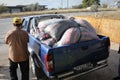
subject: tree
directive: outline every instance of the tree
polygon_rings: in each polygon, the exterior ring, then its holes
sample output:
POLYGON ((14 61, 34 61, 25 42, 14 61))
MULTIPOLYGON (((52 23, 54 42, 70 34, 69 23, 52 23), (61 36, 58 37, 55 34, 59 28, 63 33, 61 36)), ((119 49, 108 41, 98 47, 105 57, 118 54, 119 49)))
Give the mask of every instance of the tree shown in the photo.
POLYGON ((93 5, 100 5, 100 0, 83 0, 82 2, 82 6, 85 8, 90 6, 93 5))
POLYGON ((0 13, 6 12, 8 9, 5 4, 0 4, 0 13))
POLYGON ((107 8, 109 6, 107 4, 103 4, 102 6, 103 8, 107 8))

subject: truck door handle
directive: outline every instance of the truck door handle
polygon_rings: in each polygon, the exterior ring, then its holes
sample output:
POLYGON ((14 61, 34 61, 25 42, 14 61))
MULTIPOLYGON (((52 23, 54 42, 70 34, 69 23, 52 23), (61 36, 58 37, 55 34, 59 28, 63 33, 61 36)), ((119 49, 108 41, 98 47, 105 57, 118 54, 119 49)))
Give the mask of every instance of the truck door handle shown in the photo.
POLYGON ((88 48, 88 46, 82 46, 81 49, 83 50, 87 50, 88 48))

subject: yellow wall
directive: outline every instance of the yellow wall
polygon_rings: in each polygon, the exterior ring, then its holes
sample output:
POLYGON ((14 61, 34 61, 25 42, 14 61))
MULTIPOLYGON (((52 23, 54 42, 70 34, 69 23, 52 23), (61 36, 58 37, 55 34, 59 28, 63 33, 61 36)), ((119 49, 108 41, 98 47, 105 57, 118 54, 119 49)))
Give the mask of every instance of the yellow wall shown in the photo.
POLYGON ((111 41, 115 42, 120 43, 120 20, 114 20, 105 18, 101 18, 89 17, 74 17, 77 18, 81 18, 86 20, 91 23, 99 34, 105 35, 110 37, 111 41))

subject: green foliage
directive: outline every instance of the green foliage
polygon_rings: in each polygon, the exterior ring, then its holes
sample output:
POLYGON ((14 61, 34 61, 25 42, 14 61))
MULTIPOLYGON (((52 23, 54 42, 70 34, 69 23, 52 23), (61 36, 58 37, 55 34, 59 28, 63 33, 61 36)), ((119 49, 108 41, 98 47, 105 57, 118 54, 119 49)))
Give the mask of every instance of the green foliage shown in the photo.
POLYGON ((0 4, 0 13, 6 12, 8 9, 5 5, 6 4, 0 4))
POLYGON ((83 0, 82 3, 82 5, 84 8, 89 7, 92 5, 100 5, 100 0, 83 0))
POLYGON ((107 8, 108 5, 107 4, 103 4, 102 6, 103 8, 107 8))

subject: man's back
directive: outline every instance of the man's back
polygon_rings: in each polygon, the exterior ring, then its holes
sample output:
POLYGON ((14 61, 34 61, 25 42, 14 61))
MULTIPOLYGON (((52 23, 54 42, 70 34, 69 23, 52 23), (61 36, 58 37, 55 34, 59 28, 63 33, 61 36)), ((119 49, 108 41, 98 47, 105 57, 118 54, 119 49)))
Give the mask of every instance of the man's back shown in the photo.
POLYGON ((27 52, 28 54, 27 45, 28 41, 29 43, 29 38, 27 33, 24 31, 20 29, 16 29, 9 31, 6 36, 6 43, 8 43, 9 47, 9 58, 13 61, 15 62, 24 61, 27 59, 28 59, 28 55, 27 52))

